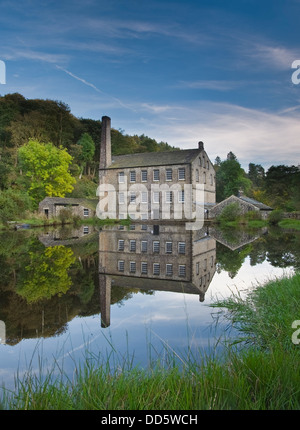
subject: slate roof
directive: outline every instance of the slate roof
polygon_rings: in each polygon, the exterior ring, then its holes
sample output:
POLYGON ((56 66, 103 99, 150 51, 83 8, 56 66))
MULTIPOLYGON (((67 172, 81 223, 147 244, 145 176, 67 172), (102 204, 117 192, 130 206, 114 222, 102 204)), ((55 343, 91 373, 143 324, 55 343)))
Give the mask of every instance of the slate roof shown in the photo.
POLYGON ((126 155, 112 156, 112 162, 108 169, 122 168, 145 167, 168 165, 185 164, 191 163, 203 150, 197 149, 189 149, 185 150, 181 150, 161 152, 153 152, 129 154, 126 155))
POLYGON ((239 196, 238 198, 246 202, 247 203, 251 204, 255 206, 261 210, 272 210, 272 208, 268 206, 263 203, 251 198, 244 196, 239 196))
POLYGON ((95 210, 97 205, 99 201, 98 199, 75 198, 70 198, 52 197, 46 197, 42 202, 41 200, 40 205, 44 206, 48 204, 51 205, 81 205, 87 208, 93 209, 95 210))

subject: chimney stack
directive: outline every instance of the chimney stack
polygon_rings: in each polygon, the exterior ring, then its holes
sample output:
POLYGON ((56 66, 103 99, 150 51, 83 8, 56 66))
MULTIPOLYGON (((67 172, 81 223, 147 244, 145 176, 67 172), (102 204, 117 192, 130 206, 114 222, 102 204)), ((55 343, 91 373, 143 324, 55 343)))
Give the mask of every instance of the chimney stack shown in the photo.
POLYGON ((111 164, 111 121, 110 117, 106 116, 103 116, 102 119, 101 141, 100 152, 100 166, 99 164, 100 169, 104 169, 109 167, 111 164))
POLYGON ((203 150, 204 148, 204 144, 201 140, 199 143, 198 141, 198 148, 199 150, 203 150))

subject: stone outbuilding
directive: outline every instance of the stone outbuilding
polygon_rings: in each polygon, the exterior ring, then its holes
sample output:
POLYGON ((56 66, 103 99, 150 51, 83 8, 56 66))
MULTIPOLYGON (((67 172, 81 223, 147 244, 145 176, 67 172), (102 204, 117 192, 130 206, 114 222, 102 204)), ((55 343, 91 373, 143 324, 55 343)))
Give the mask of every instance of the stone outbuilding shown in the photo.
POLYGON ((242 215, 250 211, 255 211, 260 213, 262 219, 266 219, 270 213, 273 209, 263 203, 256 200, 243 195, 237 196, 232 195, 226 199, 219 203, 214 206, 209 212, 208 218, 213 219, 220 215, 223 209, 227 206, 232 203, 238 203, 242 215))
POLYGON ((58 217, 60 213, 63 209, 70 209, 73 216, 76 215, 83 219, 94 217, 96 214, 96 208, 98 203, 98 199, 72 198, 46 197, 39 205, 39 213, 45 215, 47 218, 58 217))

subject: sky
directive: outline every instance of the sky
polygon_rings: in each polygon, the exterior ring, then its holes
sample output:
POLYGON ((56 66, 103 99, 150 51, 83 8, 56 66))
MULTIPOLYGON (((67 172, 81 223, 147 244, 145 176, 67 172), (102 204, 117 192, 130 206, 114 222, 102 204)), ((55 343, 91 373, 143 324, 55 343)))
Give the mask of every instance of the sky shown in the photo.
POLYGON ((299 36, 300 0, 125 0, 74 0, 46 1, 42 0, 0 1, 0 95, 18 92, 28 99, 49 99, 65 102, 76 117, 100 120, 103 115, 111 116, 112 127, 129 135, 144 135, 183 149, 196 148, 200 140, 213 163, 218 155, 223 161, 231 150, 247 172, 249 163, 261 164, 266 169, 273 165, 300 165, 300 67, 300 40, 299 36))

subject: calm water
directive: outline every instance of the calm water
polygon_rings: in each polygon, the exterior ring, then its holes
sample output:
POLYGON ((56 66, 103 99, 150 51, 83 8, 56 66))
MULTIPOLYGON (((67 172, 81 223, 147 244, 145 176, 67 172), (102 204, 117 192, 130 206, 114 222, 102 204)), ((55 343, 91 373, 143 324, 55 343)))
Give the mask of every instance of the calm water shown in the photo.
POLYGON ((207 352, 212 349, 225 328, 221 323, 216 324, 216 311, 208 306, 218 298, 228 297, 232 292, 239 291, 244 294, 255 285, 292 272, 300 267, 300 235, 296 233, 284 233, 266 229, 254 234, 243 232, 238 234, 232 231, 222 232, 209 227, 196 231, 187 231, 184 225, 137 225, 129 227, 113 226, 97 230, 89 226, 78 229, 22 230, 0 234, 0 383, 4 383, 6 387, 12 387, 17 371, 21 377, 26 370, 40 371, 42 356, 43 370, 52 369, 54 363, 62 367, 67 375, 72 376, 75 368, 84 357, 110 359, 112 365, 122 365, 126 362, 146 366, 159 356, 164 357, 166 349, 173 350, 183 358, 188 350, 207 352))

